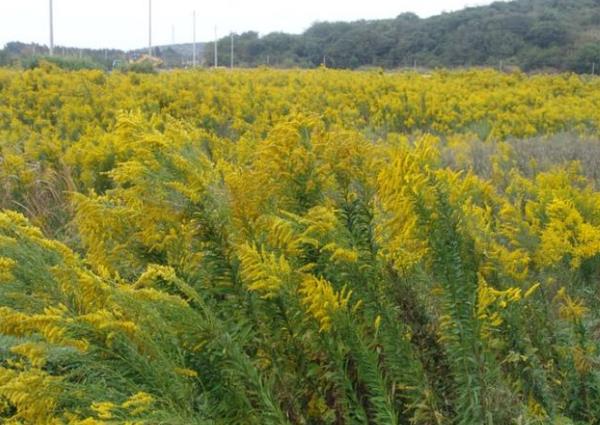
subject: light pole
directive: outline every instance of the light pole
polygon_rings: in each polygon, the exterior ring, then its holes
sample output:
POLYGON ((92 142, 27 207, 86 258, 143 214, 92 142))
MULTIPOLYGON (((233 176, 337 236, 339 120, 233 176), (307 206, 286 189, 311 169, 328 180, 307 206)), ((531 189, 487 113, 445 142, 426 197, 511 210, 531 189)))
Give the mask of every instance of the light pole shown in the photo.
POLYGON ((193 45, 192 60, 193 68, 195 68, 197 63, 197 59, 196 54, 197 54, 196 43, 196 12, 194 9, 193 14, 193 45))
POLYGON ((218 41, 217 30, 217 26, 215 26, 214 29, 214 65, 215 69, 218 68, 218 41))
POLYGON ((230 43, 231 41, 231 43, 230 50, 231 48, 230 55, 230 68, 233 69, 234 67, 234 34, 232 30, 230 37, 231 37, 230 43))

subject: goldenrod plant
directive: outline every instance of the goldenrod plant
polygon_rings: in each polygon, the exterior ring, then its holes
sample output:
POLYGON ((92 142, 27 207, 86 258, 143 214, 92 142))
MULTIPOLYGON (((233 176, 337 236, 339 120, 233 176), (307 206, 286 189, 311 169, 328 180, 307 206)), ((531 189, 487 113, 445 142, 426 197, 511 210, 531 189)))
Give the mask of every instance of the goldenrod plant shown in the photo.
POLYGON ((570 75, 501 74, 491 70, 437 71, 430 74, 331 71, 220 70, 147 74, 89 71, 67 72, 47 64, 26 72, 0 69, 0 422, 8 424, 288 424, 292 425, 357 424, 402 425, 600 424, 600 340, 598 336, 600 260, 600 196, 594 152, 600 152, 600 79, 570 75))

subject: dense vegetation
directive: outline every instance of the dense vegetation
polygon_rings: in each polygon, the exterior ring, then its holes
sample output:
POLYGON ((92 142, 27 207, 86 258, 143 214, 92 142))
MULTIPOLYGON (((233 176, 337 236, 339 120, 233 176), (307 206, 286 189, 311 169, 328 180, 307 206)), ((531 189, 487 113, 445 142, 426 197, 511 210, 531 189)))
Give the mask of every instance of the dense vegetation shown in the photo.
POLYGON ((65 72, 47 64, 28 71, 0 70, 0 422, 10 424, 503 424, 600 424, 599 320, 600 236, 600 79, 566 75, 533 77, 484 71, 388 74, 326 70, 298 71, 175 72, 146 75, 92 71, 65 72))
MULTIPOLYGON (((323 63, 335 68, 355 68, 363 66, 375 66, 387 68, 410 67, 460 67, 480 65, 497 67, 504 66, 516 66, 526 71, 551 68, 591 74, 594 62, 597 70, 600 65, 600 4, 599 0, 517 0, 509 2, 496 2, 488 6, 468 8, 464 10, 423 19, 411 13, 404 13, 394 19, 352 22, 316 23, 301 35, 275 33, 260 37, 252 31, 235 37, 236 57, 241 65, 252 66, 267 64, 283 67, 297 66, 313 67, 323 63)), ((229 63, 229 37, 218 42, 224 63, 229 63)), ((206 49, 206 63, 213 64, 211 51, 206 49)))
POLYGON ((124 51, 113 49, 92 49, 70 48, 59 46, 55 48, 55 56, 49 56, 49 50, 47 46, 41 45, 34 43, 8 42, 0 52, 0 66, 18 66, 27 69, 38 67, 41 62, 51 62, 57 66, 67 70, 94 69, 111 69, 115 61, 126 61, 126 55, 124 51))

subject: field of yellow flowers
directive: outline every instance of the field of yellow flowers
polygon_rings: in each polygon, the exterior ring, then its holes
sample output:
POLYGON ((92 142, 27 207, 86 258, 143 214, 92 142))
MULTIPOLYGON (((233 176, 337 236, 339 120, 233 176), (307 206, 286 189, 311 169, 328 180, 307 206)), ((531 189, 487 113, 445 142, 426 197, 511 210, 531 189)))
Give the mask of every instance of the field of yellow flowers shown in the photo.
POLYGON ((600 164, 600 79, 567 75, 502 74, 490 70, 438 71, 431 74, 309 70, 174 71, 157 74, 67 72, 45 65, 30 71, 0 70, 0 423, 26 425, 160 424, 269 425, 373 424, 550 425, 600 424, 600 164))

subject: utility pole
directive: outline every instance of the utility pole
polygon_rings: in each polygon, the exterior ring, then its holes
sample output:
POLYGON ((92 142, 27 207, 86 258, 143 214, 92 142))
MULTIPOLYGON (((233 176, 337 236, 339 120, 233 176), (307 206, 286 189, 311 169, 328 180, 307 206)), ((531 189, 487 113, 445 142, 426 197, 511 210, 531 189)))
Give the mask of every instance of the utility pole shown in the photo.
MULTIPOLYGON (((234 68, 234 33, 233 29, 230 28, 230 69, 233 70, 234 68)), ((229 0, 229 4, 230 14, 233 15, 235 8, 234 10, 233 0, 229 0)))
POLYGON ((197 55, 196 40, 196 12, 194 9, 193 14, 193 47, 192 60, 193 68, 195 68, 197 64, 197 60, 196 53, 197 55))
POLYGON ((148 25, 149 30, 149 36, 148 55, 152 57, 152 0, 148 0, 148 4, 149 22, 148 20, 149 26, 148 25))
POLYGON ((217 30, 217 26, 215 26, 214 29, 214 64, 215 70, 218 66, 218 45, 217 30))
POLYGON ((593 62, 592 67, 592 75, 595 75, 596 64, 597 63, 593 62))
POLYGON ((53 14, 53 0, 49 0, 49 14, 50 34, 50 38, 49 55, 53 57, 54 51, 54 35, 53 14))
POLYGON ((234 34, 232 30, 230 37, 231 42, 230 61, 230 68, 233 69, 234 67, 234 34))

